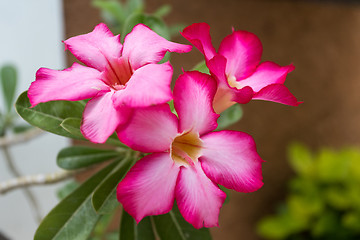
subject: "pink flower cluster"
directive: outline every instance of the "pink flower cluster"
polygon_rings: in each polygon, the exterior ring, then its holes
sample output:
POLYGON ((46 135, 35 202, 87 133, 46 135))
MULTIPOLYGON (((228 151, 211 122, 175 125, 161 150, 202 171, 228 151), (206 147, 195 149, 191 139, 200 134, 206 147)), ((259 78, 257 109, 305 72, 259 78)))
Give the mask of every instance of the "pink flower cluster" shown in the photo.
POLYGON ((43 68, 38 70, 35 81, 30 86, 28 94, 32 106, 48 101, 61 100, 75 101, 89 99, 84 111, 81 128, 83 135, 91 141, 97 143, 104 143, 111 134, 116 131, 120 141, 137 151, 149 154, 137 161, 117 187, 117 198, 127 212, 138 222, 146 216, 164 214, 170 211, 175 199, 183 217, 196 228, 217 226, 219 212, 226 196, 218 185, 241 192, 253 192, 262 186, 261 159, 256 150, 255 142, 250 135, 237 131, 215 131, 219 114, 234 103, 246 103, 253 99, 267 100, 295 106, 300 104, 283 84, 287 74, 295 68, 291 65, 283 67, 271 62, 260 63, 262 48, 260 41, 254 34, 243 31, 234 31, 222 41, 217 53, 212 45, 208 24, 200 23, 185 28, 182 35, 192 43, 204 56, 211 75, 195 71, 185 72, 179 76, 172 92, 170 86, 173 70, 169 62, 158 64, 167 52, 185 53, 191 50, 191 46, 171 42, 161 37, 144 25, 139 24, 125 37, 123 45, 120 41, 120 35, 114 36, 105 24, 100 24, 90 33, 70 38, 64 42, 66 48, 80 61, 86 66, 74 63, 70 68, 60 71, 43 68), (173 99, 176 115, 172 112, 167 102, 173 99))

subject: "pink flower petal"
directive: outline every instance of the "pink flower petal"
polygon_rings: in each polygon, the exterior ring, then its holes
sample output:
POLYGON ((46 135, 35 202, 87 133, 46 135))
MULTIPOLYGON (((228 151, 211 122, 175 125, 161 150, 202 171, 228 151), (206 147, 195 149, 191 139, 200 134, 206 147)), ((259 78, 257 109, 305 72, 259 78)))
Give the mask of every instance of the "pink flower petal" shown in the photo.
POLYGON ((31 85, 28 92, 30 102, 33 107, 39 103, 57 100, 63 100, 76 101, 90 98, 102 91, 109 91, 109 87, 100 79, 101 73, 95 69, 87 67, 74 63, 70 68, 60 71, 44 68, 39 69, 36 74, 36 80, 31 85))
POLYGON ((219 189, 204 173, 198 161, 192 166, 186 167, 182 167, 177 182, 175 192, 175 196, 179 209, 185 220, 192 224, 195 228, 210 227, 218 226, 218 218, 221 207, 227 195, 219 189))
POLYGON ((212 105, 213 100, 216 90, 216 81, 209 75, 194 71, 195 72, 186 72, 179 76, 178 80, 176 81, 173 93, 174 95, 174 105, 179 117, 179 126, 180 132, 192 130, 201 134, 214 130, 217 126, 217 118, 220 116, 214 112, 212 105))
POLYGON ((224 38, 220 45, 218 52, 227 59, 226 71, 227 77, 234 77, 238 80, 245 78, 252 74, 255 70, 261 59, 262 51, 262 45, 260 41, 256 35, 252 33, 244 31, 234 31, 233 33, 224 38))
POLYGON ((164 104, 145 108, 141 108, 135 109, 132 116, 126 126, 120 128, 116 131, 121 142, 138 151, 145 152, 162 152, 170 149, 171 144, 177 133, 178 121, 175 115, 170 110, 168 104, 164 104))
POLYGON ((207 62, 207 65, 211 74, 214 76, 218 83, 218 86, 222 88, 231 88, 228 82, 226 74, 226 65, 227 61, 226 58, 220 55, 215 55, 212 59, 207 62))
POLYGON ((270 101, 279 103, 292 106, 297 106, 303 102, 298 102, 295 96, 289 91, 287 87, 282 84, 272 84, 268 86, 267 86, 262 89, 257 93, 254 95, 253 99, 270 101))
POLYGON ((179 171, 179 167, 170 158, 169 153, 156 153, 144 157, 135 164, 120 183, 117 188, 117 199, 123 206, 125 211, 129 213, 138 223, 146 216, 151 215, 158 215, 167 213, 171 210, 174 202, 174 190, 179 171))
POLYGON ((271 62, 267 61, 269 62, 264 62, 260 64, 254 73, 245 79, 238 81, 237 80, 238 85, 237 88, 241 88, 245 86, 249 86, 256 92, 258 92, 263 88, 271 84, 283 84, 285 81, 287 74, 295 69, 294 65, 290 65, 282 67, 276 64, 276 63, 271 62))
POLYGON ((246 86, 241 89, 233 89, 233 94, 232 101, 242 104, 246 104, 247 103, 251 100, 252 100, 253 96, 254 96, 254 92, 251 87, 246 86))
POLYGON ((143 107, 164 103, 172 99, 171 89, 170 87, 173 70, 169 62, 162 64, 149 64, 142 67, 136 70, 133 74, 130 79, 127 83, 124 89, 118 91, 117 90, 113 98, 115 106, 143 107))
POLYGON ((190 42, 204 55, 206 60, 210 60, 216 53, 216 51, 212 44, 211 40, 210 31, 210 26, 206 23, 195 23, 185 28, 181 34, 184 37, 190 42))
POLYGON ((221 131, 219 132, 213 132, 203 136, 202 138, 204 145, 200 159, 201 165, 206 175, 213 181, 218 184, 222 185, 227 188, 233 189, 240 192, 251 192, 259 189, 263 185, 262 180, 261 166, 262 160, 256 150, 255 142, 251 136, 245 133, 236 131, 221 131))
POLYGON ((103 71, 110 60, 110 63, 113 58, 119 58, 121 53, 122 47, 120 40, 120 35, 113 36, 113 35, 106 25, 103 23, 101 23, 96 26, 92 32, 85 34, 73 37, 65 41, 65 48, 69 50, 75 57, 88 66, 93 67, 101 71, 103 71))
POLYGON ((95 143, 103 143, 107 140, 109 136, 113 134, 118 125, 126 122, 130 114, 130 110, 126 108, 115 109, 113 105, 112 99, 113 92, 109 92, 103 95, 98 96, 90 100, 85 107, 83 114, 83 119, 81 127, 81 131, 84 136, 91 141, 95 143))
POLYGON ((160 61, 164 56, 167 51, 172 52, 184 53, 190 51, 192 47, 189 45, 185 45, 176 43, 169 41, 162 37, 157 34, 149 28, 142 24, 137 24, 133 29, 124 39, 124 45, 122 55, 129 59, 131 65, 134 70, 149 63, 156 63, 160 61))

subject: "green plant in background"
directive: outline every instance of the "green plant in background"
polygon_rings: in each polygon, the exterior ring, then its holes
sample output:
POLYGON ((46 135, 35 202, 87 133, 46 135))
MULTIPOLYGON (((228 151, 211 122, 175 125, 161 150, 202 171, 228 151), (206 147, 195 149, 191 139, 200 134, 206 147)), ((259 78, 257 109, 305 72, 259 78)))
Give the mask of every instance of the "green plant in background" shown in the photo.
MULTIPOLYGON (((108 25, 111 29, 114 34, 119 34, 124 41, 124 37, 132 30, 134 26, 140 23, 145 24, 155 32, 169 41, 173 36, 180 34, 178 33, 186 26, 182 24, 167 25, 163 18, 171 12, 171 5, 164 5, 159 8, 152 14, 145 13, 145 2, 142 0, 128 0, 123 2, 118 0, 93 0, 93 5, 101 10, 102 16, 104 20, 108 25)), ((170 57, 169 51, 165 56, 161 62, 164 62, 168 61, 170 57)))
POLYGON ((322 149, 318 154, 313 154, 304 146, 300 144, 292 144, 289 149, 289 161, 296 175, 289 183, 289 191, 285 201, 279 208, 276 215, 265 217, 259 222, 258 231, 261 236, 267 239, 285 239, 289 240, 312 239, 360 239, 360 150, 348 148, 340 151, 336 151, 329 149, 322 149))
POLYGON ((11 132, 17 134, 15 133, 20 133, 27 130, 32 127, 29 125, 19 124, 15 122, 18 116, 15 112, 13 107, 15 100, 15 95, 17 83, 17 72, 15 66, 9 64, 2 66, 0 69, 1 85, 2 95, 3 93, 4 107, 3 112, 0 111, 0 137, 3 137, 11 132))
POLYGON ((169 40, 173 36, 177 34, 184 28, 183 24, 168 25, 164 22, 163 18, 171 12, 171 5, 164 5, 157 9, 154 13, 150 14, 145 13, 145 5, 143 0, 128 0, 124 2, 116 0, 93 0, 93 5, 101 10, 104 19, 110 27, 113 33, 117 33, 121 34, 122 38, 131 31, 136 24, 141 23, 146 25, 161 36, 169 40))

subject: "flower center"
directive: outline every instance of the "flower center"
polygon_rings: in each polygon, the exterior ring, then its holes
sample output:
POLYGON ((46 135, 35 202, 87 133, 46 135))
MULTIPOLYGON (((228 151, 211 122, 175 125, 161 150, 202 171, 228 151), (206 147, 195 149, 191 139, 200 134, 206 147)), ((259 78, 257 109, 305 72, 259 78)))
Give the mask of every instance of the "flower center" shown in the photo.
POLYGON ((179 164, 183 166, 193 165, 194 161, 195 163, 201 155, 202 142, 197 133, 189 132, 185 132, 175 138, 172 143, 171 148, 171 156, 173 160, 174 161, 179 164))
POLYGON ((227 77, 228 84, 232 87, 235 88, 239 89, 238 88, 238 82, 236 81, 236 77, 231 75, 227 77))
POLYGON ((120 58, 110 61, 105 70, 105 80, 107 84, 115 90, 120 90, 125 88, 126 84, 132 76, 133 72, 132 68, 128 60, 124 58, 120 58))

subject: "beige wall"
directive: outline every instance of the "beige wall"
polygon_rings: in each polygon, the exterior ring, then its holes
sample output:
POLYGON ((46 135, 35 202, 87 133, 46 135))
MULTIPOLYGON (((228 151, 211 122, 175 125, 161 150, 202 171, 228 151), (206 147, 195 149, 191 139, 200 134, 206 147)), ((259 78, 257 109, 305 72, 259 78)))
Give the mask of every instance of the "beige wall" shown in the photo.
MULTIPOLYGON (((263 60, 271 60, 283 65, 294 63, 296 70, 289 75, 286 84, 297 97, 305 103, 295 108, 267 102, 255 101, 243 106, 245 115, 238 125, 232 128, 253 134, 257 143, 259 152, 264 160, 264 187, 257 192, 249 194, 232 193, 230 203, 223 207, 220 218, 220 228, 213 229, 214 239, 231 240, 244 239, 248 240, 257 239, 253 224, 265 213, 271 212, 274 205, 284 194, 286 184, 292 173, 286 161, 286 147, 293 140, 301 141, 315 149, 323 146, 340 147, 350 145, 360 146, 360 24, 360 5, 350 5, 330 3, 317 3, 293 1, 188 0, 157 1, 149 0, 147 4, 150 12, 166 2, 173 6, 173 12, 167 19, 169 23, 182 22, 188 24, 205 21, 210 24, 214 42, 217 46, 223 37, 230 33, 232 26, 256 33, 262 41, 264 48, 263 60)), ((97 10, 90 7, 89 1, 79 0, 65 0, 66 31, 68 36, 91 31, 100 20, 97 10)), ((176 75, 180 74, 181 67, 188 70, 203 57, 194 49, 193 53, 173 56, 173 63, 176 75)), ((179 37, 177 41, 186 42, 179 37)))

